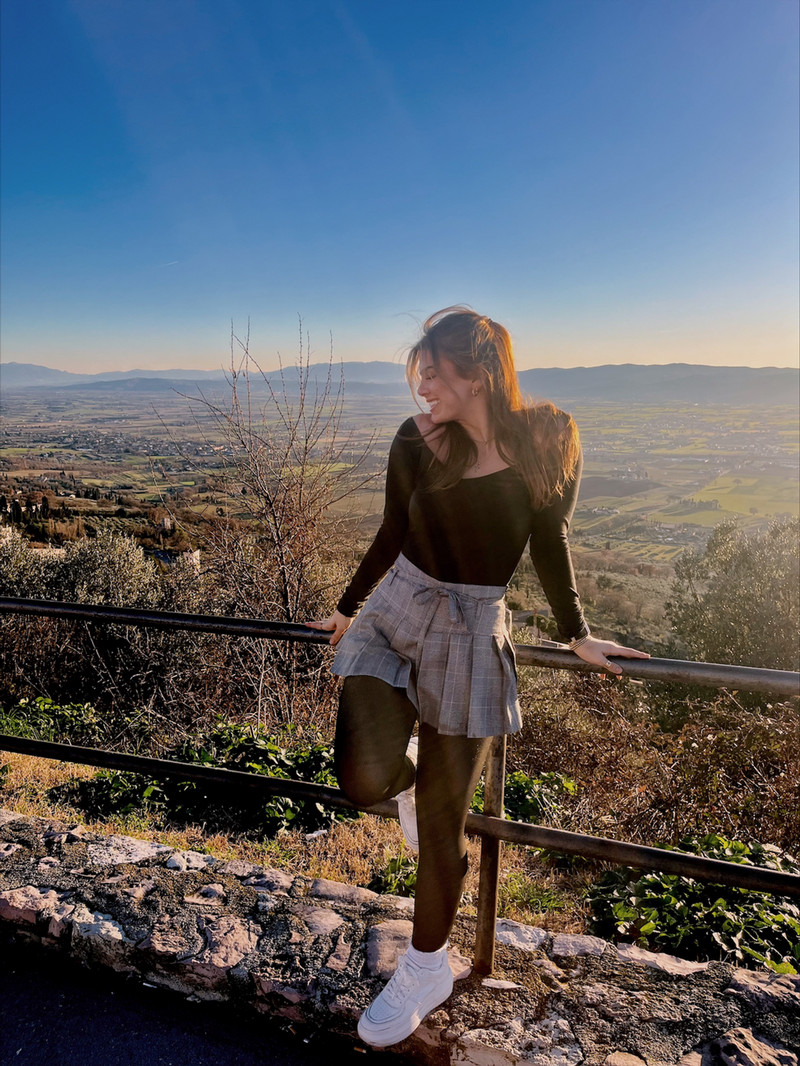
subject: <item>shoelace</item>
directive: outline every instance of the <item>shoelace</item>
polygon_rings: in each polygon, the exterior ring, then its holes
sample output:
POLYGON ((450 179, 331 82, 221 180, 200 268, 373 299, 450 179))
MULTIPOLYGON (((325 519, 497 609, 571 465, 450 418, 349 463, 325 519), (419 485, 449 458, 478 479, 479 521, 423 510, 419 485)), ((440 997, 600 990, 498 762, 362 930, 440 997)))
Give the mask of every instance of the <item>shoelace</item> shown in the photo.
POLYGON ((417 975, 411 971, 413 963, 404 956, 399 963, 394 975, 385 987, 384 996, 392 1005, 403 1003, 409 995, 415 991, 419 983, 417 975))

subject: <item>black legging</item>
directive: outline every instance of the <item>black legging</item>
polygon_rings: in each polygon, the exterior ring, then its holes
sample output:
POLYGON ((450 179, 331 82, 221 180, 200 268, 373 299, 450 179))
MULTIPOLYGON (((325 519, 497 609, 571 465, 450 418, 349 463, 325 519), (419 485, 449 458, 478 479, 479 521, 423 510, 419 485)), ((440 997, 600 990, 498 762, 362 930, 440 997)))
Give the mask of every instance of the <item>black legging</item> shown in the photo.
MULTIPOLYGON (((455 918, 467 870, 465 819, 492 739, 440 735, 430 725, 419 724, 419 756, 416 774, 416 791, 419 850, 414 927, 412 943, 419 951, 437 951, 446 941, 455 918)), ((372 676, 355 676, 344 679, 336 730, 335 753, 336 774, 341 788, 353 802, 366 807, 396 795, 414 782, 414 769, 405 754, 418 714, 402 688, 395 688, 372 676)))

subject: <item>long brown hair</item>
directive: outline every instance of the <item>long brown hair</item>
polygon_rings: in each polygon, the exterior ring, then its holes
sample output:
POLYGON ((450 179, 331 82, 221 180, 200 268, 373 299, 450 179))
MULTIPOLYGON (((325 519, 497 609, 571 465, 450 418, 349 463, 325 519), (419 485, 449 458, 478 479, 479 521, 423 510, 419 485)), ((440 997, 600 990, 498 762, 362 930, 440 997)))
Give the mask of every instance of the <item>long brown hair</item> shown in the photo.
MULTIPOLYGON (((441 359, 449 360, 459 375, 466 379, 480 378, 486 391, 490 421, 498 451, 504 462, 516 467, 525 481, 534 507, 542 508, 556 495, 562 495, 567 483, 574 477, 580 458, 578 430, 571 416, 548 402, 526 404, 520 391, 514 364, 511 337, 503 326, 465 307, 455 306, 438 311, 425 322, 420 340, 409 350, 406 371, 407 380, 413 392, 420 381, 420 360, 427 352, 436 367, 441 359)), ((432 488, 445 488, 455 484, 478 459, 477 446, 458 422, 448 422, 435 429, 444 431, 443 462, 432 467, 432 488)))

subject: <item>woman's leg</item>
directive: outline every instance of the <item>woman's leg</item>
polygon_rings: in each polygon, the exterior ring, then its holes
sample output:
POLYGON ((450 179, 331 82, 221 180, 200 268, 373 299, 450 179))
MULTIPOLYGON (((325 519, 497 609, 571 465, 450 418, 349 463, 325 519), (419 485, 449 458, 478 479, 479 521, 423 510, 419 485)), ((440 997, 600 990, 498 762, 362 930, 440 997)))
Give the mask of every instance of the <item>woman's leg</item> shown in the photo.
POLYGON ((472 738, 440 735, 431 727, 421 723, 416 785, 417 820, 420 842, 415 904, 413 947, 424 952, 438 951, 447 940, 457 911, 467 870, 466 842, 464 828, 467 814, 492 738, 472 738))
POLYGON ((414 766, 405 754, 417 717, 416 709, 402 688, 396 688, 377 678, 369 676, 352 676, 344 679, 340 700, 335 742, 335 770, 340 787, 351 800, 361 806, 370 806, 409 788, 414 780, 414 766))
MULTIPOLYGON (((426 952, 436 951, 446 942, 457 911, 467 868, 464 827, 469 807, 492 739, 440 735, 431 727, 421 723, 418 767, 416 771, 417 820, 420 840, 413 941, 414 948, 426 952)), ((414 765, 404 756, 418 714, 402 688, 395 688, 372 676, 353 676, 344 679, 336 728, 335 767, 340 787, 351 800, 361 806, 370 806, 409 788, 415 777, 414 765)))
MULTIPOLYGON (((444 946, 454 921, 467 868, 464 827, 470 802, 492 739, 441 736, 431 727, 421 723, 416 778, 416 807, 420 846, 412 945, 399 960, 396 973, 359 1020, 358 1033, 364 1041, 378 1047, 389 1046, 403 1040, 414 1031, 426 1015, 450 996, 453 986, 453 977, 444 946)), ((413 768, 409 768, 384 794, 410 787, 413 768)), ((393 741, 396 751, 411 730, 399 730, 400 715, 396 713, 398 735, 393 741)), ((377 782, 378 774, 373 771, 370 776, 377 782)), ((345 714, 346 722, 355 716, 345 714)), ((342 742, 347 735, 343 728, 342 742)))

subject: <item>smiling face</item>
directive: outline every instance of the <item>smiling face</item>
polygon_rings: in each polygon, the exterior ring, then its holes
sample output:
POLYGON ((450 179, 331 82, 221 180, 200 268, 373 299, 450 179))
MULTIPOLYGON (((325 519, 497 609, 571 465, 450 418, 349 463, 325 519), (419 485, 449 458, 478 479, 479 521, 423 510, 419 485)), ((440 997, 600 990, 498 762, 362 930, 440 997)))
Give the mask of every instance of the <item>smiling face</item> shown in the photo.
POLYGON ((445 357, 440 357, 436 365, 429 351, 423 351, 420 355, 418 369, 420 380, 417 390, 418 394, 429 406, 429 411, 432 422, 439 424, 454 421, 465 423, 473 421, 476 411, 485 405, 485 396, 477 379, 468 379, 460 376, 452 362, 445 357))

